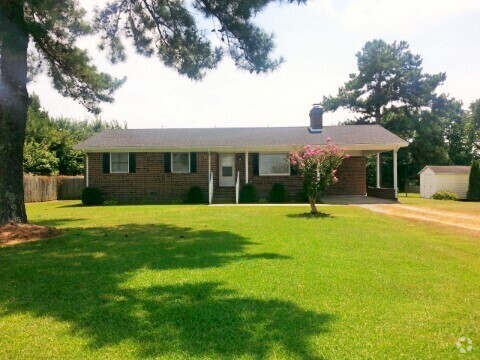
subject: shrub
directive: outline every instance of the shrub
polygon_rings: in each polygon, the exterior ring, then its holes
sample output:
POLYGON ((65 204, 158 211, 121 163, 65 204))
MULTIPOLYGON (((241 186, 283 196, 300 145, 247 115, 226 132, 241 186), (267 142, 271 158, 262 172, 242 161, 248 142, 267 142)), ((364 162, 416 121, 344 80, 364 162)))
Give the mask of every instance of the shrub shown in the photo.
POLYGON ((258 202, 259 198, 259 196, 258 192, 256 188, 252 183, 244 184, 240 191, 239 197, 239 201, 242 203, 253 203, 258 202))
POLYGON ((82 195, 82 203, 85 205, 100 205, 104 203, 104 199, 102 194, 100 190, 98 188, 92 187, 88 187, 83 190, 82 195))
POLYGON ((473 201, 480 201, 480 160, 477 160, 472 162, 469 178, 469 184, 467 194, 467 199, 473 201))
POLYGON ((204 202, 204 198, 202 189, 198 186, 191 186, 187 194, 187 201, 185 201, 189 204, 199 204, 204 202))
POLYGON ((442 200, 451 200, 455 201, 459 200, 459 198, 457 194, 453 192, 442 190, 443 191, 439 191, 432 195, 431 199, 442 200))
POLYGON ((286 201, 286 191, 284 185, 280 183, 275 183, 272 187, 269 196, 269 201, 273 203, 281 203, 286 201))

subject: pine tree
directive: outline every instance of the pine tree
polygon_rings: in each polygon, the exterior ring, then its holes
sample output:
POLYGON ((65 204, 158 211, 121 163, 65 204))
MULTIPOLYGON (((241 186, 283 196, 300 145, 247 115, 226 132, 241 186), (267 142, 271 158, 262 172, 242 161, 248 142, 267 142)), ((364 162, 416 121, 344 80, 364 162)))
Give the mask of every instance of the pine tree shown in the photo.
MULTIPOLYGON (((346 108, 359 115, 357 121, 364 123, 375 123, 390 127, 398 126, 395 122, 409 123, 412 113, 417 112, 423 107, 428 106, 437 87, 442 84, 446 77, 445 73, 431 74, 422 73, 422 58, 418 55, 412 53, 407 42, 403 41, 388 44, 382 40, 374 40, 366 43, 360 52, 356 54, 357 59, 358 73, 350 74, 350 78, 339 90, 337 95, 323 98, 322 105, 326 111, 334 111, 340 108, 346 108)), ((407 128, 404 124, 400 124, 402 128, 407 128)), ((411 125, 408 129, 414 129, 411 125)))
MULTIPOLYGON (((0 224, 13 220, 27 221, 23 197, 23 152, 29 95, 27 91, 28 67, 32 75, 45 68, 55 87, 62 95, 75 99, 93 113, 99 113, 99 103, 113 101, 113 94, 125 79, 117 79, 98 71, 92 63, 86 51, 77 47, 76 41, 79 37, 97 32, 102 37, 100 47, 106 51, 112 63, 125 60, 124 40, 131 39, 137 52, 146 56, 156 55, 165 65, 192 79, 200 80, 207 70, 215 68, 226 50, 239 68, 252 72, 268 72, 278 67, 283 59, 272 59, 273 35, 266 33, 253 23, 254 16, 269 4, 280 0, 231 1, 215 0, 171 1, 145 0, 112 0, 102 9, 97 10, 93 24, 87 21, 86 12, 80 5, 78 0, 1 0, 0 5, 0 224), (214 47, 207 34, 217 34, 223 43, 224 47, 214 47), (199 27, 205 17, 214 24, 214 29, 203 29, 199 27)), ((305 0, 288 0, 304 4, 305 0)))

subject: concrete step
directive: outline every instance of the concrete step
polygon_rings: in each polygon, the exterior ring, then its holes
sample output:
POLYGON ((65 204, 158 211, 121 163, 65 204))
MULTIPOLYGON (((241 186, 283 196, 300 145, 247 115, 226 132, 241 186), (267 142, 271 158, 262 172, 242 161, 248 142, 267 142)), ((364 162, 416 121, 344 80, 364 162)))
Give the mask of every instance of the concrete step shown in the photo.
POLYGON ((216 188, 218 189, 214 189, 213 196, 213 203, 216 204, 224 204, 235 203, 235 188, 216 188))

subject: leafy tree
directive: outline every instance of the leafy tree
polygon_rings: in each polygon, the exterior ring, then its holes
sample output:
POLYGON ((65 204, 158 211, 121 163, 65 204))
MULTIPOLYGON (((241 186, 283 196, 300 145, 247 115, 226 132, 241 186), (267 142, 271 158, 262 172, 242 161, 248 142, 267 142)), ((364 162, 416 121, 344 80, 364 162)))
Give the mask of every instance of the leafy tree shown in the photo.
POLYGON ((93 121, 76 121, 66 118, 52 119, 46 111, 42 110, 38 96, 34 94, 32 94, 28 111, 24 155, 24 171, 34 174, 41 175, 51 175, 55 174, 66 175, 77 175, 83 173, 83 163, 84 155, 82 152, 73 150, 73 146, 78 142, 86 139, 96 133, 108 128, 121 128, 122 126, 116 121, 112 121, 108 122, 98 118, 93 121))
POLYGON ((480 160, 476 160, 472 162, 471 168, 469 176, 469 185, 467 193, 467 199, 469 200, 480 201, 480 160))
MULTIPOLYGON (((0 224, 13 219, 27 220, 23 198, 22 164, 29 96, 27 90, 28 50, 30 42, 30 67, 32 75, 44 66, 56 89, 62 94, 78 101, 95 114, 100 111, 99 103, 113 101, 113 93, 123 82, 97 70, 92 64, 86 51, 77 47, 76 41, 79 37, 96 32, 102 37, 100 47, 106 50, 109 58, 113 63, 125 60, 124 39, 131 39, 138 53, 148 56, 157 55, 164 64, 193 79, 201 79, 207 70, 215 68, 221 59, 225 47, 238 67, 253 72, 265 72, 273 70, 280 64, 282 59, 272 59, 273 36, 262 31, 253 21, 254 16, 269 4, 280 0, 239 0, 225 1, 215 0, 169 1, 139 0, 112 0, 104 8, 97 11, 93 23, 86 22, 86 13, 77 0, 2 0, 0 4, 0 201, 0 224), (213 31, 223 40, 224 47, 214 47, 205 30, 199 27, 201 18, 207 18, 215 24, 213 31)), ((306 0, 296 0, 300 4, 306 0)))
POLYGON ((480 99, 479 99, 471 103, 467 116, 466 123, 466 130, 468 141, 469 146, 471 146, 472 154, 472 158, 476 159, 480 159, 480 99))
POLYGON ((25 173, 30 173, 38 175, 53 175, 58 173, 58 165, 59 163, 58 158, 43 145, 39 143, 33 142, 27 142, 24 147, 24 154, 23 165, 25 173))
POLYGON ((348 158, 349 154, 345 154, 345 149, 342 149, 335 145, 329 137, 325 147, 308 145, 303 147, 298 151, 292 151, 290 154, 290 163, 297 168, 299 173, 303 177, 304 187, 308 197, 312 214, 318 214, 316 203, 317 199, 323 197, 328 187, 338 181, 335 175, 337 170, 344 158, 348 158))
POLYGON ((444 118, 445 128, 445 137, 448 143, 448 153, 451 165, 466 165, 471 163, 472 157, 472 145, 469 140, 467 131, 468 123, 466 114, 462 107, 462 103, 453 99, 447 99, 441 108, 440 112, 444 118))
POLYGON ((463 165, 470 162, 469 158, 470 156, 466 140, 464 124, 465 113, 462 107, 462 102, 443 94, 432 98, 430 110, 423 110, 417 123, 414 136, 408 150, 412 153, 414 167, 418 170, 427 165, 446 165, 450 164, 459 165, 463 165))
POLYGON ((443 122, 439 120, 438 115, 433 112, 424 111, 415 124, 415 131, 407 152, 411 154, 412 158, 412 166, 416 169, 421 169, 427 165, 445 165, 449 164, 448 144, 445 140, 445 127, 443 122))

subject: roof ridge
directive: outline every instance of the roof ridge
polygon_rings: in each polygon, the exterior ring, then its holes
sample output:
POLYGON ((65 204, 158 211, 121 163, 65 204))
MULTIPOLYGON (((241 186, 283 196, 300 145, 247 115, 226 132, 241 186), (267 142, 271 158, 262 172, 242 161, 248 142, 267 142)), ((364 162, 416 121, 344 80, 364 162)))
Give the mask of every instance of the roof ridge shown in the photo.
MULTIPOLYGON (((166 128, 138 128, 118 129, 114 129, 110 128, 102 131, 117 130, 125 131, 148 130, 213 130, 218 129, 222 130, 229 129, 301 129, 307 129, 310 127, 307 125, 303 126, 260 126, 242 127, 238 126, 232 127, 188 127, 180 128, 182 127, 166 128)), ((323 128, 351 127, 369 127, 373 126, 384 127, 379 124, 338 124, 336 125, 324 125, 323 128)))

